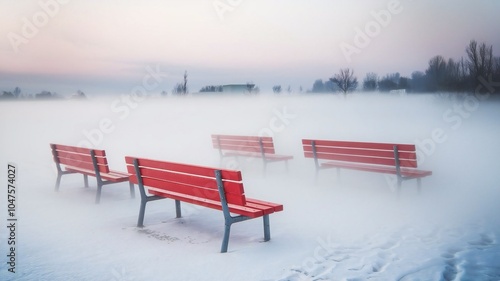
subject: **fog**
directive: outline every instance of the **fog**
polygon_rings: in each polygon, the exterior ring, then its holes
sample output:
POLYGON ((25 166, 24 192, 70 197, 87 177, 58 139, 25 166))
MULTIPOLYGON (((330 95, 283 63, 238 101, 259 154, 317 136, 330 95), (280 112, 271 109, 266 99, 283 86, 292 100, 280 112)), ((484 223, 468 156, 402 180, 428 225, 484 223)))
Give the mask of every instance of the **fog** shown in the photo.
MULTIPOLYGON (((16 278, 6 270, 6 263, 2 262, 0 276, 15 279, 63 280, 72 277, 81 280, 323 280, 356 278, 361 279, 399 280, 471 278, 475 280, 493 280, 500 278, 500 268, 493 260, 500 258, 500 249, 496 242, 500 233, 497 202, 500 197, 498 163, 500 156, 500 100, 487 94, 466 95, 450 94, 356 94, 343 95, 221 96, 158 97, 112 96, 82 100, 0 102, 1 158, 4 163, 13 162, 18 168, 19 263, 16 278), (231 233, 228 254, 218 254, 223 226, 222 213, 185 205, 184 217, 179 224, 173 213, 173 203, 168 200, 148 204, 144 231, 135 228, 140 198, 128 199, 128 184, 105 185, 100 205, 94 206, 95 184, 85 190, 80 176, 63 176, 60 192, 53 192, 56 172, 48 143, 75 145, 105 149, 112 169, 125 171, 124 156, 134 156, 185 163, 242 170, 246 194, 250 197, 284 204, 284 211, 270 216, 272 241, 261 244, 261 220, 254 220, 237 225, 231 233), (416 180, 405 181, 398 197, 393 176, 344 170, 338 179, 335 170, 323 170, 314 185, 314 162, 303 156, 301 142, 303 138, 317 139, 417 144, 419 169, 431 170, 433 175, 422 180, 422 193, 417 193, 416 180), (260 159, 225 160, 221 164, 217 150, 212 148, 210 134, 273 136, 277 154, 294 155, 287 172, 282 162, 269 164, 265 178, 260 159), (203 265, 210 258, 214 264, 203 272, 192 272, 191 266, 203 265), (325 241, 335 246, 318 257, 316 249, 325 241)), ((2 242, 2 257, 8 246, 2 242)), ((6 202, 6 192, 2 192, 0 199, 6 202)), ((2 210, 2 221, 6 221, 6 211, 2 210)))

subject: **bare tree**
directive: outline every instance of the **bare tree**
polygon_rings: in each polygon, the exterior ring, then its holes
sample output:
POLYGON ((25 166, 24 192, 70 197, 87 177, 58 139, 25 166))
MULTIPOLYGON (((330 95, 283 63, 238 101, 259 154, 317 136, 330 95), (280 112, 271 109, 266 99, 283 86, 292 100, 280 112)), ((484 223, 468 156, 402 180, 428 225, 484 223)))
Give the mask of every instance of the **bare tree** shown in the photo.
POLYGON ((474 40, 472 40, 466 50, 467 55, 469 59, 467 63, 471 77, 476 80, 480 77, 486 78, 491 76, 493 72, 494 59, 492 50, 492 46, 488 46, 484 43, 478 46, 478 43, 474 40))
POLYGON ((273 92, 276 94, 280 94, 282 90, 281 85, 276 85, 274 86, 273 87, 273 92))
POLYGON ((344 68, 346 69, 340 69, 340 73, 333 75, 335 76, 329 79, 329 80, 337 85, 340 90, 345 94, 346 96, 347 92, 352 91, 356 89, 358 85, 358 82, 356 77, 354 77, 354 71, 348 68, 344 68))
POLYGON ((177 95, 186 95, 188 92, 187 81, 188 83, 187 76, 188 78, 187 71, 185 71, 183 78, 183 82, 181 83, 177 83, 174 87, 172 91, 172 94, 177 95))
POLYGON ((430 91, 444 90, 444 83, 446 76, 447 67, 446 60, 441 56, 439 55, 432 58, 429 62, 429 66, 426 71, 426 75, 428 79, 428 86, 430 91))
POLYGON ((372 72, 368 73, 367 73, 365 78, 363 82, 363 90, 366 91, 375 91, 377 87, 378 75, 372 72))
POLYGON ((187 71, 185 71, 184 76, 184 80, 182 88, 182 92, 185 96, 186 95, 188 91, 187 84, 187 80, 188 82, 187 78, 188 74, 187 76, 187 71))

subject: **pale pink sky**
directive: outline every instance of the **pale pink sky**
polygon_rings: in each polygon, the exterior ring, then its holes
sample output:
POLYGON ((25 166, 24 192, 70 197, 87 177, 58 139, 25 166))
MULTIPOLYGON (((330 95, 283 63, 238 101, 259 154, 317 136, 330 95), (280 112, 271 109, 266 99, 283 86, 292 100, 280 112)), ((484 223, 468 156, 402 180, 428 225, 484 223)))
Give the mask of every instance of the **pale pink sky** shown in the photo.
POLYGON ((15 1, 0 0, 0 90, 11 90, 16 86, 32 91, 50 90, 68 94, 79 89, 90 92, 123 92, 140 82, 146 73, 145 66, 157 67, 168 76, 155 91, 171 90, 174 84, 181 80, 184 69, 188 71, 192 93, 207 84, 245 83, 251 80, 265 90, 270 90, 273 85, 311 88, 315 79, 328 79, 342 67, 352 67, 361 81, 366 72, 375 72, 381 76, 396 71, 408 77, 415 70, 424 71, 430 58, 436 55, 458 59, 465 55, 465 46, 473 39, 493 45, 495 55, 500 56, 500 1, 404 0, 320 0, 304 1, 282 0, 217 0, 131 1, 119 0, 99 1, 61 0, 15 1), (360 35, 360 31, 370 35, 360 35))

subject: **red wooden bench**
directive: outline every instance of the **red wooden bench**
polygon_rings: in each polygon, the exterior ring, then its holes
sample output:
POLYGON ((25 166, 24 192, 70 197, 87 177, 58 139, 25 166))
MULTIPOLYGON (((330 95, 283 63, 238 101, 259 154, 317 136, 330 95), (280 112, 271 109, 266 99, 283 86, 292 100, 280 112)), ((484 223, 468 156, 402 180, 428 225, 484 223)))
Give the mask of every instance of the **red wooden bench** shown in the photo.
POLYGON ((286 168, 288 171, 288 160, 293 159, 293 156, 289 155, 280 155, 276 154, 272 137, 243 136, 225 135, 212 135, 213 148, 219 149, 221 160, 225 157, 251 157, 262 158, 264 165, 264 173, 266 172, 266 168, 268 163, 281 161, 285 161, 286 168))
POLYGON ((302 139, 302 143, 305 157, 314 159, 316 170, 316 180, 319 171, 323 169, 333 168, 337 168, 338 177, 340 174, 340 169, 348 169, 379 173, 392 174, 397 176, 397 186, 399 191, 404 180, 416 179, 419 191, 421 187, 421 178, 432 175, 432 171, 417 170, 417 162, 416 149, 415 145, 407 144, 376 143, 322 140, 302 139), (330 160, 325 162, 320 163, 319 160, 330 160))
POLYGON ((131 183, 138 184, 141 196, 141 203, 137 227, 143 227, 144 216, 146 204, 151 201, 167 198, 175 200, 177 218, 181 217, 180 201, 223 211, 225 222, 225 229, 221 252, 227 252, 231 224, 263 216, 264 228, 264 241, 270 240, 269 214, 284 210, 282 205, 249 198, 245 196, 242 180, 241 171, 223 170, 199 166, 160 161, 126 156, 126 161, 131 183), (237 216, 230 215, 235 213, 237 216))
MULTIPOLYGON (((64 145, 54 144, 50 144, 53 156, 58 172, 55 190, 58 192, 62 176, 68 174, 73 174, 78 173, 83 174, 85 187, 89 187, 88 182, 88 176, 96 177, 97 181, 97 192, 95 202, 99 204, 101 194, 102 186, 105 185, 114 183, 125 182, 129 180, 128 174, 126 173, 110 170, 104 150, 93 149, 64 145)), ((134 188, 133 184, 129 182, 131 197, 134 198, 134 188)))

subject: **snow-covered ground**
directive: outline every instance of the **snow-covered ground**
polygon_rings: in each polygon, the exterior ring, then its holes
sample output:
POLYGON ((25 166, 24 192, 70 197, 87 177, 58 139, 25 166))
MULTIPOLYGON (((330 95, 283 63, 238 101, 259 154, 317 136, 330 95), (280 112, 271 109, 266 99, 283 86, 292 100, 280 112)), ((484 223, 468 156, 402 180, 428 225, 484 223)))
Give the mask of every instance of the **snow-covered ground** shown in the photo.
POLYGON ((142 100, 118 96, 88 100, 0 102, 1 209, 0 280, 344 280, 500 280, 500 164, 500 102, 492 97, 455 98, 451 95, 405 95, 355 94, 346 98, 333 95, 297 96, 149 98, 142 100), (223 216, 219 211, 183 204, 183 218, 176 220, 173 200, 160 200, 148 204, 144 229, 135 228, 140 198, 130 199, 127 183, 104 186, 100 205, 94 205, 95 183, 91 177, 91 189, 84 189, 81 175, 63 176, 60 192, 54 192, 56 172, 48 143, 94 146, 106 150, 112 169, 125 171, 124 156, 128 155, 209 166, 242 169, 247 196, 284 204, 284 211, 270 215, 272 241, 263 243, 262 220, 256 219, 233 225, 227 254, 219 254, 223 230, 223 216), (301 138, 404 143, 416 143, 419 149, 420 168, 433 171, 433 176, 423 179, 423 192, 418 196, 415 181, 405 182, 399 200, 394 189, 394 179, 383 175, 343 170, 339 180, 333 170, 321 171, 318 184, 314 185, 314 163, 302 156, 301 138), (218 152, 212 148, 210 137, 212 133, 243 135, 273 135, 278 153, 295 155, 287 173, 282 163, 269 164, 267 177, 262 176, 262 163, 258 160, 226 161, 220 165, 218 152), (9 161, 17 165, 17 181, 16 274, 8 272, 7 171, 9 161))

